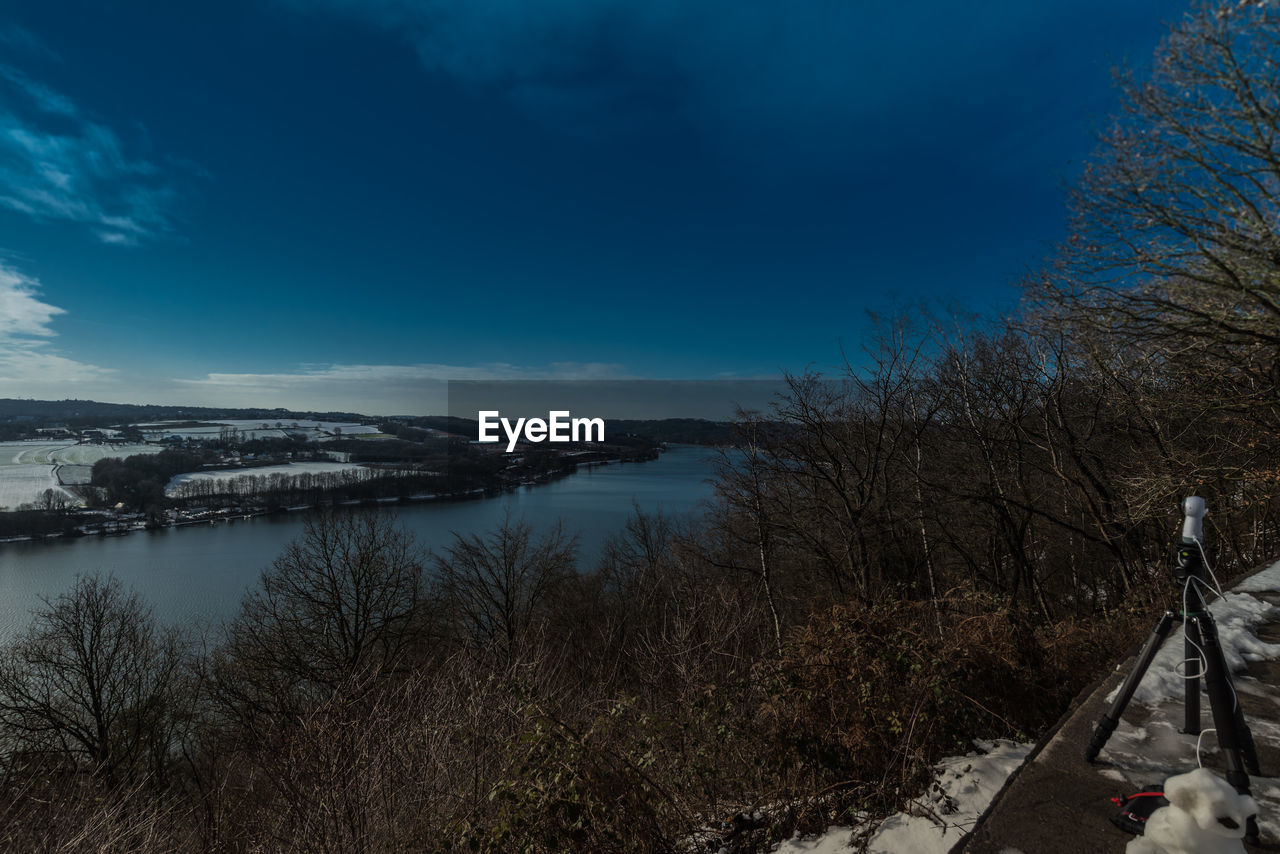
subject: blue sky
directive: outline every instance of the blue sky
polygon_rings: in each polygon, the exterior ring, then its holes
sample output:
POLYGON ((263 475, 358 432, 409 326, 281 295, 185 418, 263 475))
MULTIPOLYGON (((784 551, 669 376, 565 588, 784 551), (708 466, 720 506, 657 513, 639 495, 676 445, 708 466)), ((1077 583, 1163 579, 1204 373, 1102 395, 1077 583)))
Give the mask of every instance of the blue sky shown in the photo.
POLYGON ((995 312, 1015 303, 1014 281, 1043 260, 1064 231, 1063 185, 1079 166, 1116 103, 1111 68, 1144 63, 1182 4, 1152 0, 956 3, 859 0, 299 0, 10 4, 0 11, 0 396, 414 413, 437 409, 439 379, 756 378, 835 362, 867 333, 867 311, 885 312, 923 299, 995 312))

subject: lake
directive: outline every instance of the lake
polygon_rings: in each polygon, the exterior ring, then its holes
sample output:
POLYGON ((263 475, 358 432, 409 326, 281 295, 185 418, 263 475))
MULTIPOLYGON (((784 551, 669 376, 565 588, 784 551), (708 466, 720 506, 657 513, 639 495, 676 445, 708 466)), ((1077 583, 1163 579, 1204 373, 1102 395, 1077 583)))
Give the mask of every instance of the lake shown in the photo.
MULTIPOLYGON (((0 636, 10 636, 28 624, 32 610, 42 607, 41 597, 52 597, 69 588, 77 574, 99 572, 112 573, 154 605, 159 618, 191 626, 208 625, 234 614, 247 587, 257 584, 261 573, 289 542, 302 534, 305 511, 194 527, 171 528, 112 537, 87 537, 39 542, 0 544, 0 636)), ((485 533, 499 525, 506 514, 529 522, 538 533, 562 519, 567 532, 579 535, 581 568, 592 567, 607 537, 621 530, 636 505, 650 513, 659 509, 673 515, 698 514, 712 496, 713 450, 695 446, 673 446, 656 461, 587 468, 554 482, 477 500, 395 506, 400 521, 423 546, 443 551, 455 534, 485 533)))

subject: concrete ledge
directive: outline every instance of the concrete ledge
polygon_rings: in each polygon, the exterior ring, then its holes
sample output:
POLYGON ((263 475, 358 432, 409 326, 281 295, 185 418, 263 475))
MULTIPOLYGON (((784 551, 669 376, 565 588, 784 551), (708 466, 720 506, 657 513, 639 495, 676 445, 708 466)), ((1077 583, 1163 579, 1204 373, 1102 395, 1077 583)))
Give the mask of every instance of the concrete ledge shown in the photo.
POLYGON ((1083 693, 1008 782, 972 832, 951 850, 951 854, 1009 854, 1011 849, 1029 854, 1095 854, 1108 851, 1120 852, 1131 837, 1114 826, 1109 819, 1116 809, 1109 799, 1125 788, 1117 781, 1106 778, 1082 759, 1097 720, 1096 710, 1106 710, 1102 698, 1118 686, 1137 656, 1083 693))
MULTIPOLYGON (((1182 715, 1182 701, 1169 701, 1153 709, 1132 702, 1113 737, 1095 765, 1086 764, 1083 755, 1098 721, 1107 708, 1106 696, 1119 686, 1136 661, 1135 653, 1081 694, 1018 771, 1012 775, 972 832, 951 849, 951 854, 1096 854, 1122 851, 1132 836, 1115 827, 1109 819, 1118 810, 1109 798, 1129 794, 1149 785, 1161 785, 1168 776, 1196 768, 1195 737, 1175 732, 1182 715)), ((1254 733, 1263 775, 1280 774, 1280 661, 1255 661, 1233 677, 1247 721, 1254 733)), ((1280 779, 1262 775, 1251 780, 1254 797, 1259 801, 1262 844, 1251 851, 1280 851, 1280 779)), ((1212 732, 1202 742, 1203 764, 1221 774, 1223 767, 1212 732)), ((1280 622, 1270 622, 1255 630, 1259 640, 1280 644, 1280 622)), ((1207 697, 1202 697, 1203 727, 1211 727, 1207 697)), ((1253 594, 1276 602, 1275 594, 1253 594)))

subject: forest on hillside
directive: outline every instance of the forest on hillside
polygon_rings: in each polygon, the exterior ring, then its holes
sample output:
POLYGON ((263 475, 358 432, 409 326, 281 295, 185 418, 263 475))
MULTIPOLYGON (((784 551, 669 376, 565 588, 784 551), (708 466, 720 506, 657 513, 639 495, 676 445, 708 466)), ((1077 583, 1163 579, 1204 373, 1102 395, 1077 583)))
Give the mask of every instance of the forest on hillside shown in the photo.
POLYGON ((224 630, 202 638, 158 622, 140 595, 103 576, 83 576, 0 655, 0 848, 64 852, 759 851, 797 831, 891 813, 930 781, 932 762, 980 737, 1037 738, 1096 674, 1144 633, 1175 592, 1169 565, 1182 496, 1206 497, 1209 557, 1221 579, 1277 556, 1280 526, 1280 8, 1232 1, 1198 6, 1170 32, 1147 75, 1120 77, 1122 104, 1071 194, 1070 236, 1050 263, 1025 281, 1022 308, 1007 318, 966 318, 921 311, 881 321, 878 335, 837 374, 796 374, 770 411, 741 413, 718 476, 716 510, 702 522, 637 513, 594 566, 579 563, 573 538, 512 520, 486 535, 463 535, 429 553, 384 514, 321 514, 273 564, 224 630))

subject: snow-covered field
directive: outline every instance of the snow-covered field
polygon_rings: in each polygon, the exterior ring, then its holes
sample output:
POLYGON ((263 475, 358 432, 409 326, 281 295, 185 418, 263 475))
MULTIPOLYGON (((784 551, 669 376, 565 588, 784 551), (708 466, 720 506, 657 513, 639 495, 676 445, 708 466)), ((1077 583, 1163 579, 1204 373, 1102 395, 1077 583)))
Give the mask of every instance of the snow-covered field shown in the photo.
POLYGON ((93 466, 85 465, 64 464, 57 467, 56 474, 60 482, 65 486, 90 484, 92 475, 93 466))
POLYGON ((215 481, 230 484, 241 478, 249 477, 259 479, 280 475, 287 476, 312 475, 357 470, 365 471, 364 467, 356 464, 332 462, 299 462, 295 463, 258 467, 219 469, 180 474, 171 479, 166 486, 166 494, 171 496, 177 493, 181 486, 188 483, 207 481, 215 481))
POLYGON ((232 429, 245 439, 268 438, 281 438, 291 435, 304 435, 307 439, 317 440, 342 435, 352 436, 379 433, 378 425, 343 422, 304 420, 273 420, 229 419, 225 420, 203 422, 201 426, 174 426, 187 422, 156 422, 136 425, 148 439, 158 440, 172 435, 195 439, 218 439, 224 429, 232 429))
POLYGON ((90 465, 103 458, 121 458, 136 454, 156 453, 163 449, 159 446, 143 444, 78 444, 68 441, 55 442, 41 441, 20 441, 16 442, 0 442, 0 468, 9 466, 39 464, 45 465, 56 464, 90 465))
POLYGON ((55 466, 30 464, 31 465, 9 465, 0 467, 0 510, 14 510, 23 504, 40 501, 46 489, 55 489, 68 503, 79 504, 79 500, 61 487, 55 475, 55 466))
MULTIPOLYGON (((68 441, 52 442, 40 441, 0 442, 0 510, 14 510, 20 505, 39 501, 46 489, 55 489, 71 504, 81 504, 80 500, 60 486, 57 474, 60 465, 90 466, 96 461, 106 458, 121 458, 136 454, 157 453, 162 448, 152 445, 78 444, 68 441)), ((77 469, 73 482, 84 482, 81 470, 77 469)))

